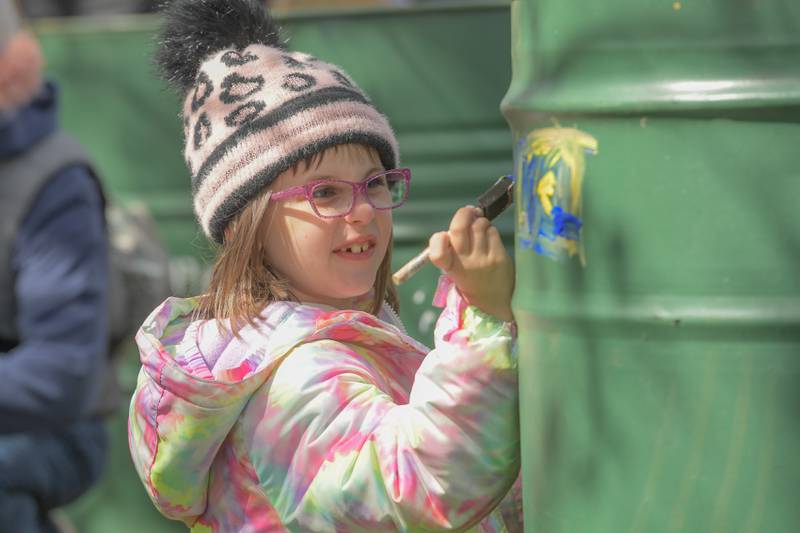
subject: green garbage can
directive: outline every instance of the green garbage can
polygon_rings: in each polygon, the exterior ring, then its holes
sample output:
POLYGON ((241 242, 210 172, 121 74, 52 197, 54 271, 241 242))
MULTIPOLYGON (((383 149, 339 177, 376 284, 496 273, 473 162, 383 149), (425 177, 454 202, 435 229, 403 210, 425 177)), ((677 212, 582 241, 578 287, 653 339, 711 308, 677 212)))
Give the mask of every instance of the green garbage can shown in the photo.
POLYGON ((513 79, 502 106, 515 135, 518 176, 517 283, 513 306, 520 328, 520 380, 525 522, 527 533, 799 532, 800 458, 800 277, 800 4, 793 0, 739 1, 513 0, 511 10, 513 79), (582 190, 583 212, 572 238, 583 254, 548 254, 524 224, 537 204, 532 184, 530 132, 555 125, 579 129, 597 139, 598 155, 587 156, 582 190))

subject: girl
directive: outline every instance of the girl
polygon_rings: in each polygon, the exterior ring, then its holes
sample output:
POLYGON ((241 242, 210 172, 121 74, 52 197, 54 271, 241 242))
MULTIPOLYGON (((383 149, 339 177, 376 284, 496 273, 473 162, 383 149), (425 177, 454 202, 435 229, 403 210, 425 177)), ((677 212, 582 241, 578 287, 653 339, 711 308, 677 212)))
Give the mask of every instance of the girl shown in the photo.
POLYGON ((158 61, 164 74, 184 93, 185 156, 191 173, 195 212, 206 234, 222 246, 207 293, 198 298, 169 299, 151 314, 137 335, 143 365, 131 404, 129 440, 134 463, 151 499, 165 516, 181 520, 197 531, 507 531, 510 513, 496 509, 516 478, 519 466, 516 365, 510 304, 514 269, 496 230, 470 206, 457 211, 448 230, 430 238, 432 262, 446 273, 436 298, 445 308, 436 326, 436 348, 431 351, 406 335, 397 315, 397 297, 390 281, 392 210, 406 201, 411 171, 397 167, 397 142, 386 120, 342 70, 306 54, 284 50, 273 21, 257 2, 245 0, 178 0, 167 7, 158 61))

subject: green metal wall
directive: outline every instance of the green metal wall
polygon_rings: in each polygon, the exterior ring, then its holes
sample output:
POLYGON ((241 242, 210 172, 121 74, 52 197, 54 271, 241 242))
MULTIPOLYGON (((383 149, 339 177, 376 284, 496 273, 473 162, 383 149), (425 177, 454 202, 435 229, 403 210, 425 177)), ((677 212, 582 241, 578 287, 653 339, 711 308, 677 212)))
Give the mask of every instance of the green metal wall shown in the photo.
POLYGON ((521 405, 525 522, 528 533, 799 532, 800 458, 800 173, 797 156, 800 145, 800 4, 793 0, 637 1, 515 0, 511 3, 513 79, 502 105, 517 142, 534 129, 558 123, 588 132, 599 141, 599 154, 588 159, 583 190, 586 267, 575 261, 557 262, 520 246, 516 250, 517 277, 514 310, 520 325, 521 405))
MULTIPOLYGON (((282 18, 292 48, 306 51, 343 66, 389 117, 399 139, 402 164, 413 168, 412 191, 408 204, 395 213, 396 268, 424 247, 430 234, 446 227, 456 208, 474 201, 476 196, 512 167, 511 135, 498 106, 511 80, 509 7, 507 0, 440 7, 360 10, 287 16, 282 18)), ((177 294, 197 293, 202 287, 202 278, 212 254, 192 217, 188 174, 183 162, 178 100, 153 75, 150 59, 156 19, 148 17, 43 22, 38 28, 48 62, 48 73, 62 85, 63 124, 80 139, 96 159, 112 195, 121 202, 143 202, 155 216, 161 236, 170 251, 173 285, 177 294)), ((186 529, 162 519, 150 504, 132 468, 125 438, 126 412, 121 412, 109 422, 114 444, 108 474, 101 485, 68 510, 81 532, 169 531, 186 529)), ((401 289, 401 315, 413 335, 430 344, 437 311, 429 305, 439 273, 430 265, 401 289)), ((121 367, 122 383, 132 391, 138 364, 134 350, 121 367)), ((498 221, 509 243, 513 233, 513 217, 507 215, 498 221)))

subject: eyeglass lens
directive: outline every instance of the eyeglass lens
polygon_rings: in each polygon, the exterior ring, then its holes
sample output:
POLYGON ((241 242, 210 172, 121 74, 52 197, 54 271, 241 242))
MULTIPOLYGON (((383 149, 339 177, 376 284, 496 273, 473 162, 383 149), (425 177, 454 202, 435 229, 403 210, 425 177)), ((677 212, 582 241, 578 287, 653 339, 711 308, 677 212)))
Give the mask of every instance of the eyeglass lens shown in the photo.
MULTIPOLYGON (((347 214, 352 207, 358 184, 352 183, 332 181, 315 185, 311 192, 311 200, 318 213, 323 216, 333 216, 347 214)), ((387 172, 373 177, 366 182, 364 187, 367 200, 376 209, 387 209, 396 207, 402 204, 406 197, 406 181, 404 175, 400 172, 387 172)))

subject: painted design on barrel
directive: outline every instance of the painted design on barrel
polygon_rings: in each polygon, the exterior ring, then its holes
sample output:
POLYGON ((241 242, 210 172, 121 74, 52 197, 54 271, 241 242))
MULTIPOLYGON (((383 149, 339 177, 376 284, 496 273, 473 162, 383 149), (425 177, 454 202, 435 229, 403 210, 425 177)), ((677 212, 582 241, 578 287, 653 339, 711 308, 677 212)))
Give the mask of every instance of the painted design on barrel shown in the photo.
POLYGON ((585 259, 581 239, 583 224, 582 217, 582 187, 584 176, 586 154, 597 154, 598 142, 591 134, 572 128, 552 127, 534 130, 520 140, 517 146, 516 161, 517 203, 517 232, 519 245, 556 260, 562 260, 576 256, 585 264, 585 259))

